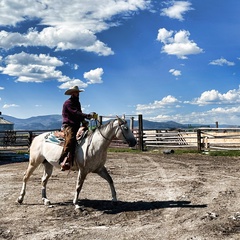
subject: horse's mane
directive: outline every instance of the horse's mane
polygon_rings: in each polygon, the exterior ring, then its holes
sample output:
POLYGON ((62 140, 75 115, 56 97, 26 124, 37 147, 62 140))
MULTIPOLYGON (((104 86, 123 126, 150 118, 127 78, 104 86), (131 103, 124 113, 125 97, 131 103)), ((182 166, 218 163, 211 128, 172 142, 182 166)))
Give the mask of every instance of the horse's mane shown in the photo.
POLYGON ((110 125, 111 127, 116 119, 112 119, 114 120, 111 120, 101 125, 98 125, 94 131, 88 131, 87 136, 88 137, 92 137, 93 134, 97 131, 104 132, 106 128, 107 129, 110 125))
POLYGON ((117 119, 115 119, 108 121, 108 122, 103 124, 96 128, 102 130, 103 130, 107 128, 110 124, 113 125, 113 122, 117 119))

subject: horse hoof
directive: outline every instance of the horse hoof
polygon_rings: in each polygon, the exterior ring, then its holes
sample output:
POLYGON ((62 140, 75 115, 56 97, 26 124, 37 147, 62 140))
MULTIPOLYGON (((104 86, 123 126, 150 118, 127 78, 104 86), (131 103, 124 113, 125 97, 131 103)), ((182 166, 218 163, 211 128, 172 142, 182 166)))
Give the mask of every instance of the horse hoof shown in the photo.
POLYGON ((52 203, 47 199, 43 199, 44 205, 46 206, 48 206, 52 203))
POLYGON ((78 210, 76 211, 81 210, 81 208, 77 203, 75 206, 75 210, 78 210))
POLYGON ((75 211, 79 212, 83 212, 84 210, 80 205, 76 204, 75 207, 75 211))
POLYGON ((17 200, 17 203, 22 204, 23 200, 23 199, 19 197, 17 200))

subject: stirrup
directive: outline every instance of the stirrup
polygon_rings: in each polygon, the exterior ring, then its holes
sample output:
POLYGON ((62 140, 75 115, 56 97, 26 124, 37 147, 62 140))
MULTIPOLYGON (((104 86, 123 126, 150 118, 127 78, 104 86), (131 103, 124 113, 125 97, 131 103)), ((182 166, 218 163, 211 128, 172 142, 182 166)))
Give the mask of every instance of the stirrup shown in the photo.
POLYGON ((61 165, 61 171, 70 170, 70 163, 68 162, 63 162, 59 165, 61 165))
POLYGON ((63 159, 64 160, 60 162, 61 170, 61 171, 70 170, 71 165, 70 167, 70 161, 69 156, 67 156, 63 159))

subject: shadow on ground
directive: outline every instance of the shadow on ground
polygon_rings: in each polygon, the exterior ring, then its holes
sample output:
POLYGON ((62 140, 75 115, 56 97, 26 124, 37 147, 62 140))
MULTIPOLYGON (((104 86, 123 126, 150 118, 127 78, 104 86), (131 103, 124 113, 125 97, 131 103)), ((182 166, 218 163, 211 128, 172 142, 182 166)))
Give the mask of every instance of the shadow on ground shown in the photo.
MULTIPOLYGON (((123 212, 145 211, 158 209, 173 208, 205 208, 208 206, 205 204, 191 204, 191 201, 149 201, 151 202, 145 201, 140 201, 130 202, 122 201, 114 202, 107 200, 94 200, 84 199, 79 202, 82 209, 86 208, 90 208, 94 210, 101 211, 102 211, 107 214, 117 214, 123 212)), ((72 205, 72 201, 68 201, 68 202, 53 204, 56 205, 72 205)))

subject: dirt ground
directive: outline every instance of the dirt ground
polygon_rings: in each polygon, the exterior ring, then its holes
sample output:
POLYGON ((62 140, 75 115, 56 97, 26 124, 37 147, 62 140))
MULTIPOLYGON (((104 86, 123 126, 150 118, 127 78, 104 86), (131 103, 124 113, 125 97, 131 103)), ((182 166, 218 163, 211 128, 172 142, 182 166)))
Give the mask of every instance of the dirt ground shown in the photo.
POLYGON ((112 204, 110 190, 107 182, 95 174, 89 174, 85 182, 80 196, 81 202, 81 209, 77 212, 72 204, 75 188, 77 172, 63 172, 55 169, 53 175, 49 181, 47 195, 53 205, 43 206, 41 198, 41 182, 42 169, 40 168, 35 171, 28 184, 26 196, 22 205, 16 203, 21 187, 23 174, 27 166, 28 162, 5 164, 0 165, 0 190, 1 194, 0 209, 0 239, 38 240, 93 239, 103 240, 115 239, 120 240, 131 239, 156 239, 167 240, 176 239, 183 240, 240 239, 240 158, 225 157, 211 157, 207 155, 193 154, 185 154, 181 155, 173 154, 165 155, 161 153, 109 153, 108 160, 106 166, 114 181, 119 200, 118 204, 112 204))

